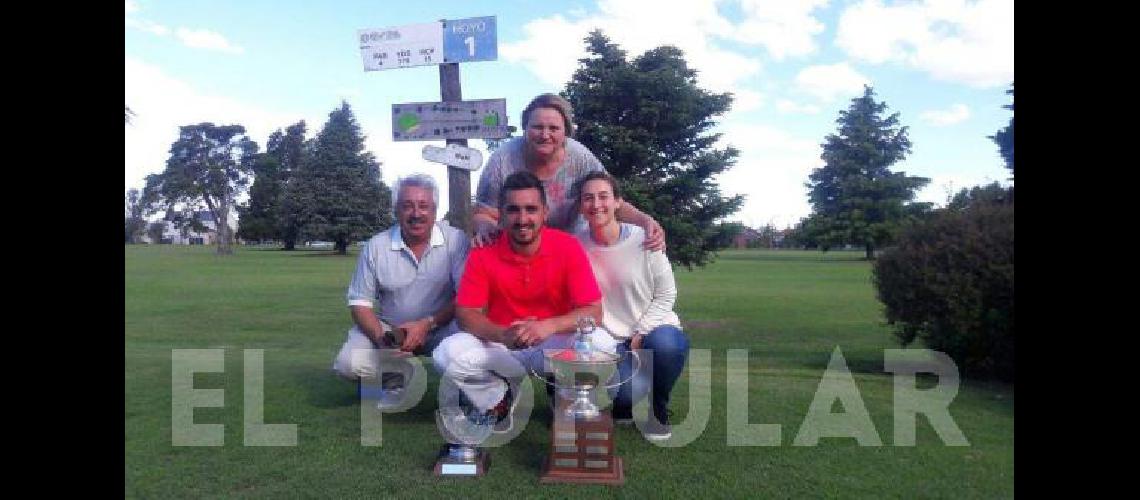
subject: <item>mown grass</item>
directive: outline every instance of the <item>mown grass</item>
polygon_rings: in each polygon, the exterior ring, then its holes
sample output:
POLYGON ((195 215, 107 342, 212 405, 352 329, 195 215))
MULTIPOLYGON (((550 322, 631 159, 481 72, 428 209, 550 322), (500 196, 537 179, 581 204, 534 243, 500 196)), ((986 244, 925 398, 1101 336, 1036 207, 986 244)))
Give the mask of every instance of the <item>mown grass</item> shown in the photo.
MULTIPOLYGON (((507 445, 493 449, 490 474, 477 480, 434 477, 429 471, 441 442, 432 417, 438 376, 431 372, 427 395, 408 412, 383 415, 383 445, 362 447, 360 407, 354 386, 331 375, 330 364, 351 324, 343 296, 356 259, 324 252, 241 249, 231 257, 217 257, 209 247, 125 246, 125 373, 126 493, 128 497, 313 497, 440 496, 483 497, 511 495, 558 498, 609 495, 640 497, 1013 497, 1014 389, 1009 385, 964 382, 948 410, 970 446, 946 446, 925 417, 918 417, 916 446, 894 445, 893 378, 883 370, 884 349, 899 348, 885 326, 862 252, 726 251, 713 264, 696 271, 676 270, 680 295, 676 306, 696 350, 708 350, 711 366, 689 365, 674 391, 672 407, 679 430, 689 413, 691 375, 708 373, 712 393, 695 393, 693 403, 711 408, 707 425, 697 438, 683 447, 659 447, 644 440, 635 428, 618 428, 616 449, 625 462, 627 482, 623 487, 537 484, 542 460, 550 446, 545 393, 537 389, 533 417, 522 433, 507 445), (817 446, 793 446, 835 347, 841 350, 883 446, 861 446, 850 437, 824 437, 817 446), (225 389, 225 407, 194 409, 195 424, 225 424, 223 447, 173 446, 171 430, 171 362, 173 349, 223 349, 225 372, 195 374, 194 389, 225 389), (243 447, 243 349, 264 349, 264 423, 297 425, 297 447, 243 447), (779 446, 731 446, 727 414, 728 398, 748 398, 748 424, 780 424, 779 446), (748 389, 729 394, 727 363, 729 349, 748 350, 748 389)), ((850 411, 836 402, 832 412, 850 411)))

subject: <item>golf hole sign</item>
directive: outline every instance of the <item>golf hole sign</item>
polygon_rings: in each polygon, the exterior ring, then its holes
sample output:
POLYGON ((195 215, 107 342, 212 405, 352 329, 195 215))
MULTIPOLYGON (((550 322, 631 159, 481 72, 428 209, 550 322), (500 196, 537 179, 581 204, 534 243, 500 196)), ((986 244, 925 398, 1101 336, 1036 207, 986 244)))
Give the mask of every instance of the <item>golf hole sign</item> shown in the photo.
POLYGON ((450 63, 497 60, 497 29, 495 15, 472 18, 440 21, 375 29, 362 29, 357 31, 361 55, 365 71, 373 71, 450 63))

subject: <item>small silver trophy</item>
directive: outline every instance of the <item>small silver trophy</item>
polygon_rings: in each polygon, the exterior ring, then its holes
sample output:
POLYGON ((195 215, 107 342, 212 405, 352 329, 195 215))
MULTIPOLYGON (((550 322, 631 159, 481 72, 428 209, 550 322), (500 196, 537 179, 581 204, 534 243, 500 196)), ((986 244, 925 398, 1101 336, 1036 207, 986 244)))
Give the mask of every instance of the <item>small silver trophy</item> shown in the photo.
POLYGON ((465 409, 459 405, 454 407, 442 407, 436 411, 437 426, 447 443, 441 451, 434 468, 434 474, 438 476, 483 476, 489 465, 489 452, 477 447, 487 440, 491 434, 493 425, 486 416, 482 415, 474 408, 465 409))

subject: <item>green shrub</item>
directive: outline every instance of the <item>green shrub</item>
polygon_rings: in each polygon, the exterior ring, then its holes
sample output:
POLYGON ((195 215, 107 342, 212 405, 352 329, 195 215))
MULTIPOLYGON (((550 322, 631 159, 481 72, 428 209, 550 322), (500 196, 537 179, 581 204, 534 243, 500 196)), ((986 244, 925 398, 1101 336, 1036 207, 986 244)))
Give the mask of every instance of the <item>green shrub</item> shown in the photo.
POLYGON ((943 352, 954 360, 966 376, 1012 380, 1014 373, 1014 208, 1012 203, 978 203, 962 210, 944 210, 925 220, 908 226, 901 231, 894 247, 885 250, 874 264, 873 273, 878 298, 886 307, 887 322, 895 327, 895 334, 904 346, 919 338, 928 348, 943 352))

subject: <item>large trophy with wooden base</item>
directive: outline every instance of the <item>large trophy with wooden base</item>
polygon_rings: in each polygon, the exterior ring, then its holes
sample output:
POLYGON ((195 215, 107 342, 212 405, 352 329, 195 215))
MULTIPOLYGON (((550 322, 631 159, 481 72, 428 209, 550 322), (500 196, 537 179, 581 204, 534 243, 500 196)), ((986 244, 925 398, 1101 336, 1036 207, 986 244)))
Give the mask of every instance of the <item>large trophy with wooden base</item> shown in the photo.
MULTIPOLYGON (((597 326, 590 317, 579 318, 573 348, 561 350, 550 350, 544 353, 548 369, 554 374, 555 402, 552 431, 552 450, 544 462, 540 483, 586 483, 619 485, 624 483, 624 472, 621 458, 615 455, 612 417, 608 409, 600 410, 594 402, 598 389, 610 389, 630 380, 606 385, 617 370, 618 355, 594 349, 588 336, 597 326)), ((630 351, 637 362, 634 373, 641 367, 636 352, 630 351)))

